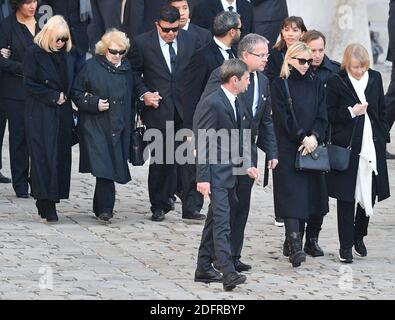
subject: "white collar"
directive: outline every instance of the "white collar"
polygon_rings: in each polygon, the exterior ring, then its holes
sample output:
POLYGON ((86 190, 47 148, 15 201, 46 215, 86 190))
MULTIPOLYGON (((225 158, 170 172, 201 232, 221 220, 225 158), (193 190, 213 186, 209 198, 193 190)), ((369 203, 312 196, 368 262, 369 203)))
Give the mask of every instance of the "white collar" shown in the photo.
POLYGON ((189 18, 186 24, 182 29, 188 31, 190 23, 190 19, 189 18))
POLYGON ((237 96, 232 93, 228 90, 222 85, 221 84, 221 89, 222 89, 229 100, 231 102, 232 106, 235 104, 235 99, 236 101, 237 96))
POLYGON ((236 0, 233 0, 232 4, 229 4, 229 2, 225 0, 221 0, 222 5, 225 11, 228 11, 228 7, 231 6, 233 7, 233 12, 237 12, 236 0))
POLYGON ((222 49, 226 51, 227 50, 231 49, 231 47, 226 46, 226 45, 214 36, 213 38, 215 43, 222 49))
MULTIPOLYGON (((165 47, 163 46, 168 45, 168 43, 162 39, 158 31, 158 36, 161 48, 162 47, 165 47)), ((177 45, 177 37, 173 40, 173 44, 177 45)))

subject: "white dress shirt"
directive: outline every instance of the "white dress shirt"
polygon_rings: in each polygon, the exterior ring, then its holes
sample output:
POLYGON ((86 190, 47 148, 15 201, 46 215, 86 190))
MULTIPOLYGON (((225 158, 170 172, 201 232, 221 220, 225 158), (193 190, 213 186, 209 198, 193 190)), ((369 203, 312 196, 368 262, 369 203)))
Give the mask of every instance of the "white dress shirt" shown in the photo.
POLYGON ((259 102, 259 86, 257 73, 255 70, 254 75, 254 96, 253 100, 252 111, 253 117, 255 117, 255 113, 256 114, 259 102))
MULTIPOLYGON (((169 49, 169 44, 164 41, 160 36, 158 32, 158 35, 161 49, 164 57, 166 61, 168 67, 170 71, 171 72, 172 72, 171 65, 169 49)), ((174 48, 176 55, 177 53, 177 39, 176 37, 173 41, 172 47, 174 48)))
POLYGON ((188 19, 188 21, 184 27, 182 29, 186 31, 188 31, 189 26, 190 22, 190 19, 188 19))
POLYGON ((219 48, 221 53, 225 60, 229 60, 229 55, 227 51, 225 51, 231 49, 231 48, 226 46, 225 44, 220 41, 214 36, 213 38, 215 43, 217 44, 219 48))
POLYGON ((237 97, 237 96, 232 93, 223 86, 221 84, 221 89, 223 90, 225 94, 228 99, 229 100, 234 112, 236 123, 237 121, 237 111, 235 105, 235 101, 237 97))
POLYGON ((231 4, 229 4, 229 2, 225 0, 221 0, 222 5, 224 9, 224 11, 229 11, 229 6, 232 6, 233 8, 233 12, 237 12, 237 9, 236 0, 233 0, 233 3, 231 4))

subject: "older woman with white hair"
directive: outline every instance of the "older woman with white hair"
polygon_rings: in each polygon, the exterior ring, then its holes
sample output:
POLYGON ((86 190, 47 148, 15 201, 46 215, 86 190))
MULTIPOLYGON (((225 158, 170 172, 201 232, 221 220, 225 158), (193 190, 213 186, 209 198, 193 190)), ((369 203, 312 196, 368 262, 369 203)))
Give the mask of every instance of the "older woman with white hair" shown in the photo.
POLYGON ((96 177, 96 185, 93 203, 93 211, 100 220, 107 221, 113 217, 113 210, 115 202, 115 182, 125 184, 131 180, 127 159, 128 160, 130 141, 130 132, 134 115, 134 89, 133 74, 130 63, 125 57, 131 45, 125 33, 110 28, 103 36, 100 41, 96 44, 95 55, 92 59, 88 60, 76 79, 73 89, 73 99, 79 111, 80 149, 80 165, 79 169, 81 173, 90 173, 96 177))
POLYGON ((368 254, 363 239, 367 234, 369 217, 373 215, 373 207, 377 197, 379 202, 390 196, 386 157, 386 142, 389 142, 388 126, 386 121, 382 78, 379 72, 370 69, 369 53, 361 44, 356 43, 348 45, 345 50, 340 73, 329 80, 327 84, 327 96, 328 116, 332 131, 332 144, 348 148, 351 139, 352 149, 348 168, 343 171, 332 170, 327 176, 327 180, 329 196, 337 199, 338 230, 340 243, 339 258, 341 262, 348 263, 353 262, 352 247, 358 256, 364 257, 368 254))
POLYGON ((24 66, 24 86, 26 90, 25 111, 25 121, 27 141, 31 163, 31 179, 32 193, 36 200, 36 205, 40 216, 50 222, 58 221, 56 209, 56 204, 61 199, 69 198, 71 163, 72 129, 72 107, 69 95, 72 86, 74 65, 74 61, 70 53, 72 45, 69 28, 62 16, 57 15, 52 17, 34 39, 34 45, 27 50, 24 66))

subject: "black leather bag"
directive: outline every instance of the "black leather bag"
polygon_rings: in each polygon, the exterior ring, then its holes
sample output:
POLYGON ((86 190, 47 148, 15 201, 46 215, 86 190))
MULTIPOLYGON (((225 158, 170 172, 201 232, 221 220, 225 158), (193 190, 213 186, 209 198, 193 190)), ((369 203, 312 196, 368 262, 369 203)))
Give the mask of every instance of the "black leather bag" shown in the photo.
MULTIPOLYGON (((331 168, 330 166, 328 152, 326 146, 322 145, 318 145, 316 149, 311 153, 303 156, 302 151, 298 151, 296 155, 295 162, 295 169, 301 171, 315 172, 318 173, 329 172, 331 168)), ((297 121, 293 106, 292 100, 289 89, 288 82, 285 78, 284 80, 285 86, 288 102, 293 120, 297 126, 299 121, 297 121)))
POLYGON ((329 159, 327 146, 320 145, 311 153, 303 156, 302 151, 298 151, 295 161, 295 168, 300 171, 319 172, 329 172, 331 169, 329 159))
POLYGON ((146 129, 141 120, 139 111, 136 115, 135 122, 133 128, 131 132, 130 151, 130 159, 129 159, 133 166, 141 166, 145 163, 148 158, 148 150, 145 150, 149 142, 143 140, 144 132, 145 134, 146 129))

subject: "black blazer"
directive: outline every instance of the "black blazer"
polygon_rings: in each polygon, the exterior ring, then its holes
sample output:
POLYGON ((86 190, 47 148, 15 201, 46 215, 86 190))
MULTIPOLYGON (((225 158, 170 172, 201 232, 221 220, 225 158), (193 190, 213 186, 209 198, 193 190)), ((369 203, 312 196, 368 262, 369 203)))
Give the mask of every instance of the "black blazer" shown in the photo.
MULTIPOLYGON (((12 53, 10 59, 5 59, 0 54, 0 68, 2 72, 2 84, 0 87, 0 96, 4 98, 19 100, 25 100, 25 93, 23 85, 23 64, 27 47, 31 44, 26 44, 25 36, 17 21, 15 13, 13 13, 1 22, 0 29, 0 48, 6 48, 9 46, 12 53)), ((36 33, 39 31, 37 22, 36 27, 36 33)), ((35 18, 38 22, 39 17, 35 18)))
POLYGON ((287 2, 286 0, 250 0, 254 8, 254 22, 273 21, 281 21, 287 17, 288 17, 288 13, 287 2))
POLYGON ((166 121, 174 121, 175 110, 177 110, 182 119, 188 110, 184 110, 182 96, 186 94, 184 80, 185 75, 188 71, 191 59, 196 50, 196 44, 186 31, 180 30, 177 37, 177 56, 175 70, 171 74, 167 65, 160 46, 157 29, 143 34, 135 38, 135 46, 131 51, 131 61, 136 71, 137 97, 139 97, 148 91, 154 92, 157 91, 163 98, 160 103, 159 108, 145 107, 142 108, 144 121, 147 126, 162 129, 166 129, 166 121), (144 76, 141 79, 140 75, 144 76))
MULTIPOLYGON (((231 147, 231 135, 237 134, 233 139, 238 139, 241 144, 241 136, 233 129, 239 129, 236 120, 233 108, 230 102, 221 88, 220 88, 198 104, 193 121, 193 127, 198 147, 199 145, 199 140, 204 138, 199 137, 198 129, 202 129, 206 130, 213 129, 217 132, 224 129, 229 135, 229 139, 228 143, 224 143, 220 138, 215 145, 212 140, 206 139, 206 143, 200 141, 200 145, 205 146, 204 152, 197 147, 196 182, 209 182, 212 187, 229 188, 233 188, 236 181, 236 175, 233 175, 233 170, 240 159, 239 154, 239 150, 233 150, 231 147), (209 152, 217 155, 218 162, 215 164, 210 163, 209 152), (227 157, 226 159, 221 159, 221 153, 227 157), (227 159, 227 163, 220 163, 227 159)), ((242 116, 241 110, 239 110, 239 116, 242 116)))
POLYGON ((125 6, 124 11, 123 30, 127 33, 130 38, 134 37, 146 32, 153 30, 155 26, 154 22, 158 19, 160 10, 167 2, 166 0, 127 0, 125 6))
MULTIPOLYGON (((328 81, 326 90, 327 94, 328 119, 332 127, 332 140, 333 144, 347 147, 351 138, 353 127, 357 121, 356 130, 352 145, 352 149, 349 168, 345 171, 340 172, 336 171, 331 171, 327 176, 328 191, 330 196, 345 201, 353 201, 354 199, 356 180, 359 161, 359 154, 361 149, 364 123, 364 116, 352 118, 348 108, 350 105, 352 107, 359 102, 357 95, 345 70, 339 71, 339 76, 333 76, 328 81)), ((376 178, 376 192, 379 201, 386 199, 390 196, 386 159, 386 142, 390 141, 389 137, 388 126, 385 115, 385 110, 383 85, 381 76, 379 72, 369 69, 369 79, 365 94, 366 99, 369 104, 367 111, 371 122, 373 134, 373 138, 376 151, 378 175, 376 178)))
MULTIPOLYGON (((209 30, 213 31, 213 25, 214 19, 218 13, 225 11, 220 0, 202 0, 194 9, 191 18, 191 22, 209 30)), ((243 27, 243 31, 241 35, 241 38, 250 33, 254 32, 253 18, 253 14, 252 5, 248 1, 244 0, 236 0, 237 11, 241 18, 241 22, 243 27)))
POLYGON ((193 35, 198 43, 197 47, 200 48, 204 47, 209 44, 212 40, 213 39, 212 35, 210 31, 192 23, 190 23, 188 28, 187 31, 188 32, 193 35))
POLYGON ((389 44, 388 49, 387 60, 394 62, 395 60, 395 9, 395 0, 391 0, 389 6, 388 30, 389 38, 389 44))

